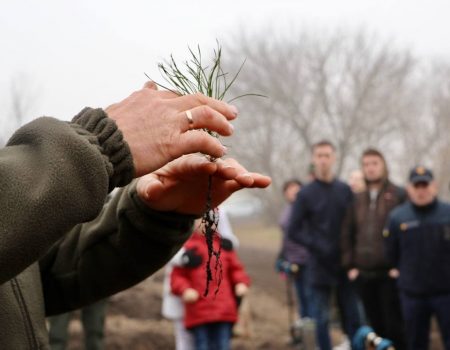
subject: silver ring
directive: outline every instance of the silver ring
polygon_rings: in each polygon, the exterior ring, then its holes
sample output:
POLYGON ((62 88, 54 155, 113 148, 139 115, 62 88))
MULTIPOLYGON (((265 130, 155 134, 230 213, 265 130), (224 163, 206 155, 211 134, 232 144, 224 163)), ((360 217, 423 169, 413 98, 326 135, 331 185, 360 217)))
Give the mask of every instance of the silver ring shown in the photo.
POLYGON ((188 120, 189 125, 189 129, 192 129, 193 127, 194 121, 192 115, 191 110, 187 110, 186 112, 185 110, 187 120, 188 120))

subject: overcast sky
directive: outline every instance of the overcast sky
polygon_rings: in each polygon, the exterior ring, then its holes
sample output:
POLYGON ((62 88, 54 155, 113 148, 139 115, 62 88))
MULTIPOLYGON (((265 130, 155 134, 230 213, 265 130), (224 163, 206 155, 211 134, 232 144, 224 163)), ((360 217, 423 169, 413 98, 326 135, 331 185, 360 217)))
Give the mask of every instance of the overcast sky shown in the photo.
POLYGON ((315 26, 328 29, 366 27, 413 49, 421 55, 450 57, 450 10, 450 1, 376 0, 239 0, 218 1, 188 0, 157 1, 153 0, 138 1, 84 0, 73 1, 53 0, 30 1, 22 0, 0 0, 0 88, 2 119, 8 102, 11 80, 15 77, 22 76, 36 92, 36 103, 31 116, 49 115, 68 120, 84 106, 103 107, 124 97, 145 82, 144 72, 157 76, 156 64, 173 53, 181 59, 185 57, 187 45, 213 46, 216 39, 224 38, 239 28, 254 32, 269 26, 281 31, 304 26, 315 26))

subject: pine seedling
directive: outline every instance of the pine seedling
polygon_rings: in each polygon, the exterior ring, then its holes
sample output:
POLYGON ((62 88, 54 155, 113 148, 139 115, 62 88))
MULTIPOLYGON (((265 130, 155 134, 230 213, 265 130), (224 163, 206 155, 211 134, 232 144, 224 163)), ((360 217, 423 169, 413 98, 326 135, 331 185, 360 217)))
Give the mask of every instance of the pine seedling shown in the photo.
MULTIPOLYGON (((189 47, 190 58, 179 65, 171 54, 169 60, 164 63, 159 63, 158 67, 165 82, 164 84, 153 81, 159 86, 180 95, 200 93, 219 100, 224 100, 227 93, 232 85, 238 77, 245 63, 245 60, 240 66, 235 75, 231 77, 222 69, 222 47, 218 44, 209 63, 206 66, 202 60, 202 52, 198 45, 196 52, 189 47)), ((207 296, 209 292, 209 284, 212 280, 211 261, 212 256, 216 257, 215 269, 218 279, 218 286, 215 293, 218 292, 222 278, 222 270, 220 258, 221 251, 220 244, 217 250, 214 249, 213 242, 217 229, 219 217, 217 208, 212 208, 212 176, 209 176, 205 211, 202 217, 203 230, 208 250, 208 258, 206 266, 207 278, 204 296, 207 296)), ((232 102, 232 101, 245 96, 264 96, 257 94, 245 94, 233 98, 226 102, 232 102)), ((213 136, 218 138, 219 134, 207 129, 203 130, 213 136)), ((213 163, 216 159, 208 157, 213 163)), ((152 80, 148 75, 145 76, 152 80)))

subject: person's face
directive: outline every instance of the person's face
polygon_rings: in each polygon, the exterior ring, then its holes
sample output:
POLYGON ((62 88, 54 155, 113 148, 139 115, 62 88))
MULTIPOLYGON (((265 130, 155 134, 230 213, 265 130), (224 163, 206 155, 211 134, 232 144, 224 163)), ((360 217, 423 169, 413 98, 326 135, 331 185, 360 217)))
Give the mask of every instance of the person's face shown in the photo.
POLYGON ((380 157, 373 155, 369 155, 362 158, 362 168, 365 179, 369 182, 375 182, 379 181, 384 177, 385 173, 385 166, 383 161, 380 157))
POLYGON ((316 174, 322 175, 329 175, 332 171, 334 165, 336 161, 336 156, 335 152, 331 146, 326 145, 322 146, 318 146, 314 148, 312 160, 316 174))
POLYGON ((293 183, 294 184, 290 184, 286 189, 284 193, 285 198, 289 203, 293 203, 295 200, 299 191, 300 191, 301 187, 300 185, 293 183))
POLYGON ((408 188, 408 194, 410 199, 415 205, 420 206, 425 206, 433 202, 436 197, 437 193, 437 187, 435 181, 428 183, 424 182, 420 182, 416 184, 409 183, 408 188))

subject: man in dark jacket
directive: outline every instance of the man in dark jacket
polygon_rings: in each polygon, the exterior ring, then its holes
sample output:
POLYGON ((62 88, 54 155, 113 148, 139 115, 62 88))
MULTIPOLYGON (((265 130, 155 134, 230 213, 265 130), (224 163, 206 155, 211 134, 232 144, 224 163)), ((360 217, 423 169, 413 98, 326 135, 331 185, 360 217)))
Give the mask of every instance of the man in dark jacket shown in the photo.
POLYGON ((388 170, 384 156, 377 149, 368 149, 362 153, 361 164, 366 184, 366 190, 355 195, 355 199, 347 214, 344 224, 342 239, 342 257, 343 265, 348 271, 348 278, 352 281, 356 281, 357 290, 363 302, 367 318, 374 330, 381 336, 392 340, 398 350, 404 349, 403 326, 396 282, 389 273, 391 267, 385 255, 384 242, 382 233, 389 213, 395 207, 403 202, 406 198, 406 192, 389 181, 388 170))
POLYGON ((393 210, 389 217, 387 228, 384 233, 388 258, 396 270, 403 314, 405 324, 407 345, 409 350, 428 350, 431 317, 436 314, 445 349, 450 350, 450 204, 437 200, 437 187, 431 171, 422 166, 418 166, 410 171, 410 181, 407 188, 410 201, 393 210))
POLYGON ((236 116, 236 110, 227 104, 199 95, 181 97, 166 91, 154 91, 154 84, 149 84, 126 99, 105 110, 85 108, 70 124, 53 118, 40 118, 20 128, 0 151, 0 204, 2 211, 0 218, 0 348, 8 350, 49 349, 45 317, 79 308, 134 285, 156 271, 170 259, 190 235, 193 221, 204 209, 209 176, 213 175, 214 207, 242 187, 266 187, 271 179, 248 172, 233 160, 211 163, 201 155, 189 155, 170 161, 184 154, 199 151, 216 157, 222 156, 225 150, 218 140, 197 129, 210 128, 228 136, 233 131, 228 122, 236 116), (108 205, 102 209, 107 193, 116 186, 124 186, 108 205), (146 174, 152 172, 131 183, 132 178, 146 174))
POLYGON ((340 255, 341 230, 344 217, 352 200, 352 193, 349 186, 335 178, 332 170, 336 160, 335 147, 328 141, 323 141, 314 145, 312 149, 312 157, 315 173, 315 180, 303 188, 295 200, 288 232, 289 238, 305 246, 310 254, 309 263, 314 307, 313 308, 313 316, 317 325, 317 337, 321 350, 331 350, 331 345, 328 328, 330 313, 330 303, 332 291, 336 288, 338 304, 341 310, 344 331, 351 338, 361 324, 356 295, 346 276, 345 271, 341 268, 340 255))

